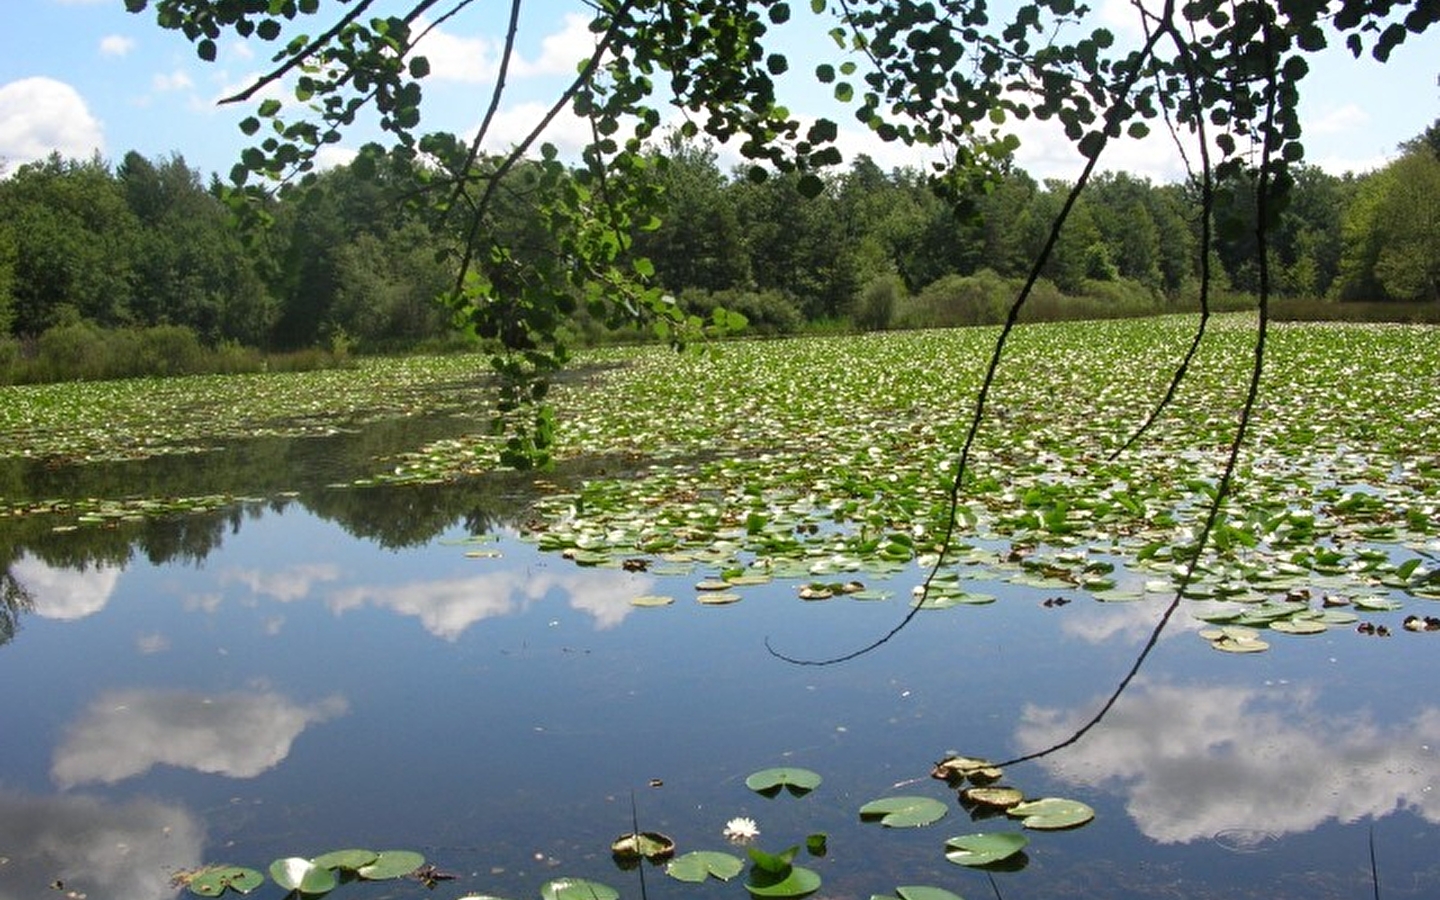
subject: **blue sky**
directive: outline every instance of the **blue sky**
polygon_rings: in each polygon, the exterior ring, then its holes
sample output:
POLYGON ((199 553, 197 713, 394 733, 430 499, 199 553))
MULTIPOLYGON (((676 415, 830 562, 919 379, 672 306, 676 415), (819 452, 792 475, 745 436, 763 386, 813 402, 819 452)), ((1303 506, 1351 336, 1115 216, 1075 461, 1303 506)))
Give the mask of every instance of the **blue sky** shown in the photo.
MULTIPOLYGON (((181 35, 155 27, 153 13, 127 14, 122 0, 4 0, 9 14, 0 48, 0 160, 8 170, 57 150, 63 155, 87 157, 96 150, 113 162, 132 149, 154 158, 177 152, 203 173, 228 171, 247 141, 237 129, 243 108, 218 106, 215 101, 265 70, 266 48, 223 43, 217 63, 201 63, 181 35)), ((1320 54, 1305 82, 1302 112, 1309 161, 1334 172, 1370 170, 1394 157, 1396 144, 1417 134, 1440 115, 1440 33, 1431 33, 1402 45, 1386 66, 1335 48, 1320 54)), ((424 49, 435 70, 426 83, 426 129, 471 133, 489 96, 506 6, 492 0, 438 29, 424 49)), ((573 62, 586 52, 588 36, 576 0, 528 0, 522 23, 519 64, 513 69, 507 94, 510 99, 494 129, 497 149, 524 134, 573 71, 573 62)), ((921 162, 915 151, 876 142, 857 128, 845 128, 852 119, 819 89, 796 84, 797 93, 783 99, 798 114, 833 117, 842 124, 841 146, 847 153, 868 152, 884 167, 921 162)), ((1104 168, 1127 170, 1162 182, 1180 178, 1183 170, 1169 139, 1158 136, 1107 151, 1104 168)), ((1026 122, 1021 128, 1020 165, 1036 176, 1070 178, 1079 171, 1078 157, 1064 140, 1026 122)), ((783 41, 795 72, 809 72, 829 41, 818 30, 796 28, 783 41)), ((1129 0, 1096 0, 1096 15, 1125 39, 1129 0)), ((575 149, 586 135, 577 122, 561 120, 546 137, 563 148, 575 149)), ((338 161, 371 134, 335 147, 331 158, 338 161)), ((379 0, 376 10, 397 7, 400 0, 379 0)))

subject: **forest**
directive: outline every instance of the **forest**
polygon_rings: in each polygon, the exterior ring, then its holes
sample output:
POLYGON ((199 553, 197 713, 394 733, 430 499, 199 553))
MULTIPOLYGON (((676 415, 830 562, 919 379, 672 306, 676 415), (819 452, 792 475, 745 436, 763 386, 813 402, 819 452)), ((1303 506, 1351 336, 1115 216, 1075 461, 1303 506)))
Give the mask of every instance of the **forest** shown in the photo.
MULTIPOLYGON (((0 383, 253 367, 267 354, 382 352, 473 346, 437 298, 453 287, 460 248, 474 237, 415 187, 424 158, 373 148, 353 163, 321 172, 307 188, 270 201, 261 227, 240 221, 221 200, 221 180, 194 171, 179 153, 157 160, 128 152, 121 161, 52 158, 17 168, 0 181, 0 383)), ((743 332, 759 335, 985 324, 1001 321, 1031 260, 1035 259, 1071 186, 1011 168, 995 188, 950 202, 942 200, 921 168, 883 170, 865 155, 826 176, 819 196, 807 197, 795 172, 756 179, 740 168, 726 172, 712 143, 672 134, 638 174, 661 200, 662 215, 639 224, 625 244, 684 312, 706 319, 718 308, 744 316, 743 332)), ((1440 302, 1440 125, 1438 121, 1377 171, 1339 176, 1302 164, 1269 245, 1272 292, 1311 318, 1355 318, 1354 310, 1384 305, 1379 317, 1433 319, 1440 302)), ((1195 308, 1201 264, 1195 184, 1160 184, 1110 171, 1094 177, 1071 213, 1026 314, 1044 319, 1147 315, 1195 308)), ((1219 185, 1221 218, 1209 261, 1217 307, 1246 306, 1257 289, 1253 185, 1234 175, 1219 185)), ((491 226, 511 237, 520 268, 565 259, 531 194, 546 167, 528 159, 504 174, 491 226)), ((646 330, 593 321, 581 303, 563 328, 574 343, 643 337, 646 330)), ((430 146, 456 146, 454 136, 432 136, 430 146)))

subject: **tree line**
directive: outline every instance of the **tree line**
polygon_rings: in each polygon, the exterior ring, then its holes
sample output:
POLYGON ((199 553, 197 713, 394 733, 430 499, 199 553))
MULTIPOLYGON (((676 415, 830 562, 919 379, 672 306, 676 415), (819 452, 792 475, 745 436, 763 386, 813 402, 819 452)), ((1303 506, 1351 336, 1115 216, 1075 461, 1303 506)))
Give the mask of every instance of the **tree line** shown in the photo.
MULTIPOLYGON (((114 167, 102 159, 49 159, 20 167, 0 182, 0 339, 14 360, 32 352, 45 333, 64 328, 176 329, 204 347, 244 347, 276 352, 316 347, 385 351, 435 345, 452 337, 451 313, 434 299, 453 286, 460 248, 473 239, 430 198, 418 198, 412 171, 419 162, 378 151, 320 174, 309 188, 274 199, 264 211, 269 228, 242 227, 209 183, 179 155, 151 160, 131 151, 114 167)), ((740 313, 756 333, 789 333, 807 329, 916 327, 999 322, 1018 280, 1035 258, 1071 186, 1010 167, 997 186, 973 196, 942 199, 920 168, 883 169, 865 155, 826 177, 817 197, 794 171, 756 180, 741 169, 726 172, 711 144, 671 134, 641 173, 664 198, 664 216, 635 226, 628 253, 650 260, 654 279, 686 311, 704 317, 717 307, 740 313)), ((1432 126, 1379 171, 1338 176, 1301 164, 1270 242, 1272 289, 1281 296, 1331 301, 1440 301, 1440 127, 1432 126)), ((1194 300, 1200 268, 1196 184, 1157 184, 1121 172, 1097 175, 1075 206, 1044 271, 1052 315, 1136 315, 1183 308, 1194 300)), ((1222 290, 1244 296, 1258 289, 1252 185, 1242 174, 1219 183, 1221 219, 1209 262, 1222 290)), ((491 227, 509 231, 522 268, 565 258, 529 195, 542 166, 522 163, 505 174, 491 227)), ((597 338, 606 330, 579 305, 567 327, 581 340, 597 338)))

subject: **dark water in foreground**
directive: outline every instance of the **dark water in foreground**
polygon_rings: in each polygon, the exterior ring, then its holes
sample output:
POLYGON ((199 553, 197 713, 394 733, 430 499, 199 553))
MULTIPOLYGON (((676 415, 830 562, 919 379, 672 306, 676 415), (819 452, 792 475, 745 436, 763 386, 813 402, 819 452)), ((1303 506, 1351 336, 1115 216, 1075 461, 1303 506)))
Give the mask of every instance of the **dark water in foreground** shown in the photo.
MULTIPOLYGON (((1098 819, 1077 831, 1032 834, 1024 870, 987 877, 944 860, 946 837, 1019 826, 1001 819, 975 823, 928 769, 948 751, 1005 759, 1056 742, 1092 713, 1128 668, 1162 606, 1161 602, 1041 604, 1057 592, 999 584, 995 605, 927 611, 886 647, 840 666, 800 668, 774 658, 763 643, 804 657, 853 650, 901 618, 919 570, 895 578, 890 601, 799 601, 794 582, 745 587, 736 605, 700 606, 692 585, 715 572, 701 564, 678 576, 583 567, 534 549, 489 512, 495 493, 476 488, 312 492, 189 520, 15 539, 5 597, 14 635, 0 650, 0 900, 77 896, 139 900, 171 896, 173 871, 223 861, 265 869, 273 858, 351 847, 415 849, 456 878, 431 891, 414 881, 343 885, 331 897, 533 897, 548 878, 584 876, 641 897, 638 873, 616 869, 608 844, 631 827, 632 794, 642 829, 669 833, 681 850, 729 850, 720 830, 735 815, 757 820, 760 846, 773 852, 827 831, 829 855, 802 862, 825 878, 818 897, 863 899, 906 885, 937 885, 967 897, 1372 897, 1371 837, 1384 898, 1440 896, 1439 634, 1404 633, 1398 612, 1369 615, 1396 633, 1367 638, 1346 627, 1315 636, 1274 635, 1270 652, 1240 657, 1213 652, 1182 613, 1111 715, 1079 744, 1006 772, 1030 796, 1067 796, 1094 806, 1098 819), (950 814, 929 828, 893 830, 857 820, 860 804, 897 793, 946 799, 950 814), (748 773, 777 764, 812 768, 826 779, 810 796, 762 798, 743 786, 748 773), (674 606, 638 609, 629 601, 642 594, 673 594, 674 606)), ((740 882, 685 885, 648 868, 644 888, 648 897, 748 896, 740 882)), ((270 882, 250 896, 280 898, 270 882)))

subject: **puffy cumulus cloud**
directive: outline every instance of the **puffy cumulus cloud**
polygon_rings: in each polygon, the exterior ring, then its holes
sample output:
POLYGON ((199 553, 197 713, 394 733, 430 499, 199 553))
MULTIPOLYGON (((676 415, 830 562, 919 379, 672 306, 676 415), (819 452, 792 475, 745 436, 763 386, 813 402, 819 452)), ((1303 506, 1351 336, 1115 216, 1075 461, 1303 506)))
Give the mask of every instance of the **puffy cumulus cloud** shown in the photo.
POLYGON ((593 54, 596 46, 596 35, 588 29, 590 20, 585 16, 577 13, 568 13, 562 18, 560 30, 546 36, 541 42, 541 53, 533 60, 520 59, 516 62, 514 71, 520 77, 534 77, 546 75, 558 75, 573 76, 579 63, 593 54))
MULTIPOLYGON (((429 80, 437 82, 488 83, 497 77, 504 43, 488 36, 464 36, 436 26, 427 31, 417 44, 416 53, 425 57, 430 64, 429 80)), ((539 54, 532 59, 518 52, 511 59, 509 76, 519 78, 533 78, 554 75, 573 76, 578 63, 595 52, 595 36, 589 29, 589 18, 577 13, 568 13, 561 19, 559 29, 541 38, 539 54)), ((419 30, 423 31, 426 23, 422 22, 419 30)))
MULTIPOLYGON (((1284 834, 1308 831, 1330 819, 1349 822, 1406 808, 1433 822, 1440 822, 1440 791, 1435 791, 1440 733, 1440 707, 1422 707, 1407 721, 1382 726, 1363 709, 1341 714, 1319 711, 1313 691, 1297 686, 1254 688, 1136 683, 1085 741, 1039 762, 1064 782, 1090 787, 1118 786, 1126 797, 1126 809, 1144 835, 1164 844, 1204 840, 1233 829, 1284 834)), ((1035 752, 1071 735, 1091 714, 1089 705, 1070 712, 1031 706, 1025 710, 1016 739, 1023 752, 1035 752)))
MULTIPOLYGON (((482 149, 497 153, 507 151, 530 134, 548 111, 548 105, 539 103, 523 103, 501 109, 492 121, 482 149)), ((581 152, 592 138, 589 122, 579 118, 567 107, 550 122, 539 140, 556 145, 562 158, 579 158, 581 152)))
POLYGON ((167 92, 186 91, 192 89, 194 85, 190 75, 182 70, 177 70, 167 73, 157 73, 152 76, 151 82, 154 89, 160 92, 167 92))
POLYGON ((183 807, 145 799, 118 803, 82 796, 43 797, 18 793, 0 788, 0 843, 5 857, 0 884, 0 900, 30 900, 45 893, 62 896, 38 887, 62 879, 70 896, 123 897, 135 900, 165 900, 175 895, 169 873, 201 865, 205 830, 196 817, 183 807))
POLYGON ((129 54, 136 46, 135 40, 124 35, 108 35, 100 40, 99 48, 102 55, 108 57, 123 57, 129 54))
POLYGON ((47 77, 32 77, 0 85, 0 160, 12 167, 44 158, 55 152, 66 158, 86 158, 96 152, 104 152, 105 142, 102 124, 91 113, 81 95, 69 84, 47 77))
POLYGON ((98 612, 106 606, 123 571, 122 567, 101 565, 85 570, 52 567, 28 554, 12 565, 12 574, 28 591, 33 601, 33 612, 45 618, 60 620, 77 620, 98 612))
POLYGON ((51 777, 62 789, 93 782, 114 783, 162 764, 236 778, 254 777, 285 760, 295 739, 309 726, 347 713, 349 704, 338 695, 310 705, 298 704, 275 692, 237 692, 215 695, 183 690, 126 689, 106 691, 69 727, 52 760, 51 777))
POLYGON ((591 616, 600 630, 618 625, 634 609, 629 600, 647 592, 653 585, 652 578, 607 570, 562 575, 509 572, 381 587, 359 586, 334 592, 328 605, 337 613, 367 605, 418 618, 427 632, 446 640, 455 640, 472 625, 489 618, 518 613, 554 590, 566 595, 569 606, 591 616))
POLYGON ((247 587, 257 596, 285 602, 291 602, 308 598, 317 584, 338 580, 340 573, 339 567, 332 564, 319 563, 292 566, 275 571, 255 569, 229 569, 220 575, 221 584, 239 583, 247 587))

